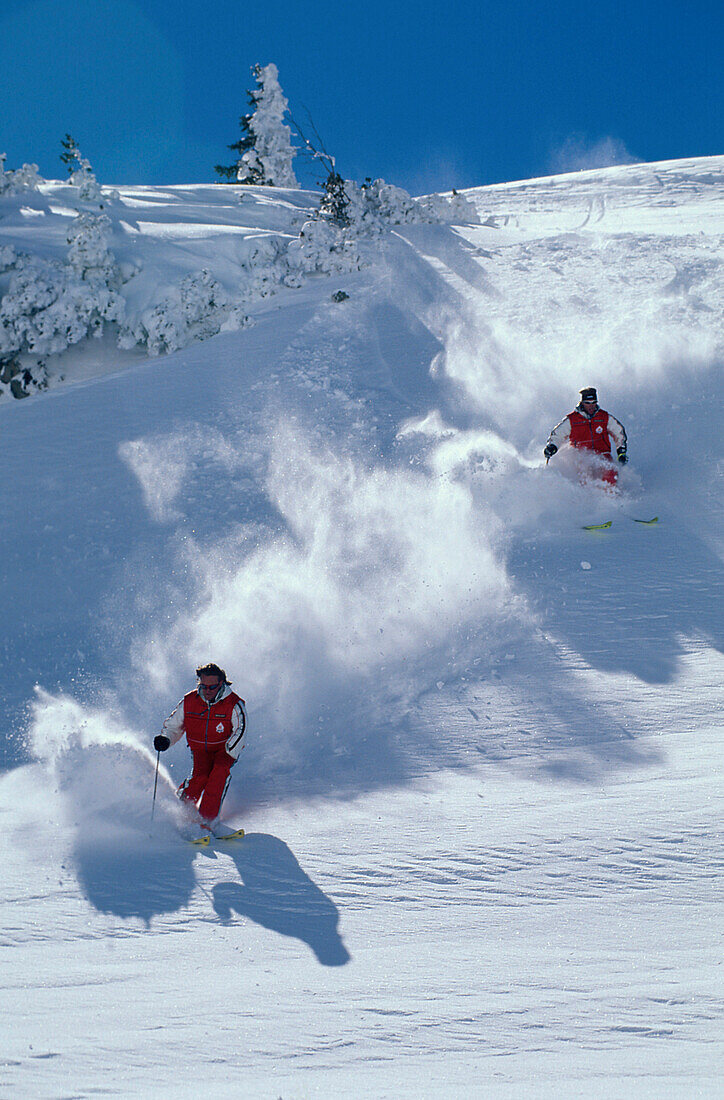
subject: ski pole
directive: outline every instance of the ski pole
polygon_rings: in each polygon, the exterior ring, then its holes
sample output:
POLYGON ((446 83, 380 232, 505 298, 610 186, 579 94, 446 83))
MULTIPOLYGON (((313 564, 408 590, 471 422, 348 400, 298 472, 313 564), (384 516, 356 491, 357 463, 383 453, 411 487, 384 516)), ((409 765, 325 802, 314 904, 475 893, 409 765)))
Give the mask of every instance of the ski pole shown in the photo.
POLYGON ((153 821, 155 810, 155 804, 156 798, 158 777, 160 757, 160 750, 157 750, 157 759, 155 773, 155 778, 153 796, 152 807, 151 820, 153 821))

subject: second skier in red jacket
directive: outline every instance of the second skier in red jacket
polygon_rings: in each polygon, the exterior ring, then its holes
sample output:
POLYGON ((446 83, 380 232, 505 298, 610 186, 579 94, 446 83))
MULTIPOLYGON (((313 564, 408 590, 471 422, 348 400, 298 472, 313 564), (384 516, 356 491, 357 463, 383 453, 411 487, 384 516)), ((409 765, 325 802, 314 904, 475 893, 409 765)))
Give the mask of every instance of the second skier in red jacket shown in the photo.
POLYGON ((598 405, 597 392, 592 386, 580 390, 580 402, 574 411, 568 414, 551 432, 543 453, 548 461, 566 442, 574 448, 591 452, 600 457, 600 466, 590 475, 614 486, 617 482, 618 472, 612 456, 612 444, 616 449, 617 462, 622 465, 627 462, 627 437, 623 425, 614 417, 598 405))

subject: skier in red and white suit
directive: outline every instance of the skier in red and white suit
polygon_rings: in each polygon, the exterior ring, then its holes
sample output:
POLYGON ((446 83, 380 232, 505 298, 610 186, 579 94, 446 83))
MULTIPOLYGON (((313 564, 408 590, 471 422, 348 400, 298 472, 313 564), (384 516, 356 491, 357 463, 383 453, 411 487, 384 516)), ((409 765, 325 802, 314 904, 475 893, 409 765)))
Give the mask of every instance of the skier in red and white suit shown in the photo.
POLYGON ((576 409, 565 417, 551 432, 543 453, 548 461, 564 443, 568 443, 575 448, 591 451, 600 456, 604 464, 596 476, 613 486, 617 483, 618 473, 612 457, 612 442, 615 446, 618 463, 624 465, 627 461, 627 437, 623 425, 609 413, 599 407, 596 388, 588 387, 580 391, 581 400, 576 409))
POLYGON ((164 751, 180 740, 185 732, 193 759, 192 775, 178 788, 180 798, 198 807, 199 814, 206 824, 210 824, 218 817, 230 779, 230 772, 240 753, 246 728, 246 713, 244 700, 232 691, 224 670, 215 664, 208 664, 197 669, 198 684, 196 689, 187 693, 163 725, 163 732, 154 738, 154 749, 164 751))

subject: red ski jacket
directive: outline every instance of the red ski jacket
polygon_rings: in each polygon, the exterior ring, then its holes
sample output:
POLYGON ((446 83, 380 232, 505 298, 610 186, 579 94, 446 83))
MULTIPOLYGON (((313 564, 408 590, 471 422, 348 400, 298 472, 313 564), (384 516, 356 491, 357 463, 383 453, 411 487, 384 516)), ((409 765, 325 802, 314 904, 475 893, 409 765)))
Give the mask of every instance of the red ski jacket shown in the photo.
POLYGON ((223 749, 236 760, 239 754, 246 726, 245 702, 226 685, 223 689, 219 698, 209 705, 200 695, 198 689, 188 692, 169 718, 164 722, 163 731, 174 745, 185 733, 190 748, 214 752, 223 749))
POLYGON ((579 407, 569 414, 551 432, 549 439, 557 448, 567 441, 573 447, 591 450, 597 453, 610 455, 612 439, 617 448, 626 445, 626 433, 620 422, 605 410, 597 408, 593 415, 584 414, 579 407))
POLYGON ((241 700, 235 693, 231 692, 219 701, 210 705, 206 704, 195 689, 184 696, 184 727, 190 748, 203 748, 211 751, 224 747, 232 732, 232 716, 234 708, 241 700))
POLYGON ((568 415, 571 427, 569 441, 572 446, 592 450, 598 453, 611 454, 611 442, 608 430, 609 414, 605 411, 599 408, 591 418, 587 417, 576 411, 568 415))

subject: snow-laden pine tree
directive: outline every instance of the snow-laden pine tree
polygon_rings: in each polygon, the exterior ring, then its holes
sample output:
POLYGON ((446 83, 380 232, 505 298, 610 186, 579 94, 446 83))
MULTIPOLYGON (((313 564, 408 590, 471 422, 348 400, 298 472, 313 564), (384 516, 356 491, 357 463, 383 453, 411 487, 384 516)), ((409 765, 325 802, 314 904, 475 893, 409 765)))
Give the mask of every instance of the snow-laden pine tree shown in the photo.
POLYGON ((266 66, 255 65, 251 70, 258 87, 246 93, 253 111, 240 119, 242 135, 239 141, 228 147, 240 155, 235 165, 229 166, 217 165, 215 170, 221 176, 239 183, 272 186, 299 189, 300 185, 295 176, 292 165, 296 151, 291 142, 291 128, 283 121, 289 105, 279 83, 277 66, 272 63, 266 66))
POLYGON ((61 161, 65 164, 68 172, 70 185, 79 188, 79 196, 81 200, 95 203, 100 201, 102 197, 101 189, 94 174, 90 162, 82 154, 75 140, 71 135, 66 133, 65 139, 60 142, 64 151, 60 156, 61 161))

